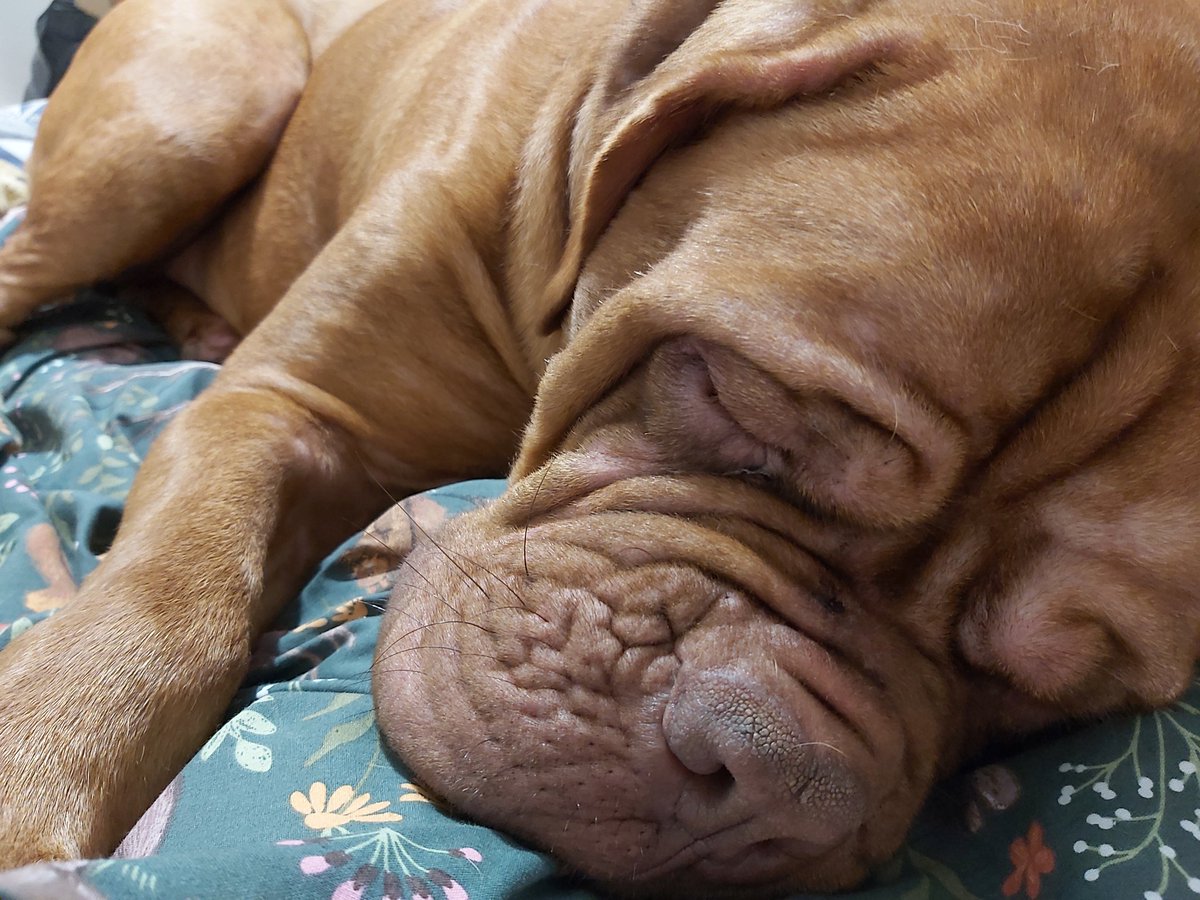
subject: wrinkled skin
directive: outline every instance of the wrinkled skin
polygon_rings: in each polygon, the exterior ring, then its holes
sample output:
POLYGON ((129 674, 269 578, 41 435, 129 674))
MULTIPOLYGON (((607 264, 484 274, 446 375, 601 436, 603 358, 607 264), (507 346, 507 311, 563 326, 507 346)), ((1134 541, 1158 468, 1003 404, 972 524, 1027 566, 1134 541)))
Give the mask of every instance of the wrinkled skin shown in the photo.
POLYGON ((654 896, 716 894, 742 886, 845 888, 896 849, 932 782, 983 746, 1058 722, 1170 701, 1188 683, 1200 641, 1200 377, 1197 373, 1200 191, 1195 14, 1171 3, 1113 11, 1098 4, 1009 4, 986 21, 967 15, 922 19, 924 57, 881 68, 815 102, 716 120, 702 137, 656 161, 587 259, 568 318, 569 346, 550 364, 509 492, 494 505, 463 518, 411 558, 388 612, 374 676, 381 729, 424 782, 452 805, 554 852, 590 877, 654 896))
MULTIPOLYGON (((68 606, 11 642, 0 668, 0 865, 107 854, 217 727, 245 672, 252 645, 319 559, 393 495, 513 467, 510 492, 415 551, 387 615, 373 682, 385 739, 435 794, 477 819, 508 830, 617 892, 689 897, 848 887, 897 847, 933 782, 980 748, 1065 721, 1169 702, 1187 684, 1200 648, 1200 115, 1200 12, 1193 0, 811 0, 125 0, 90 35, 45 113, 31 161, 28 216, 0 251, 0 342, 40 303, 141 266, 169 279, 244 336, 213 385, 162 432, 137 476, 114 544, 68 606)), ((183 335, 216 354, 229 347, 184 317, 183 335)))

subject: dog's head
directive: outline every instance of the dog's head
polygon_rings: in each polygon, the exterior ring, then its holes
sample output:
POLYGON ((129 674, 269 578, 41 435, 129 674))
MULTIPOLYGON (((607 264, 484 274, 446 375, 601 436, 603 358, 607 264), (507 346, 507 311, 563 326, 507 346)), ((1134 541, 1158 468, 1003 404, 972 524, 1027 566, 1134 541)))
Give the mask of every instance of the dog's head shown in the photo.
POLYGON ((434 790, 465 812, 519 834, 603 882, 689 896, 741 886, 846 887, 896 848, 933 781, 985 742, 1104 711, 1168 701, 1187 683, 1200 645, 1200 122, 1200 24, 1187 3, 888 2, 663 2, 638 5, 581 105, 570 139, 567 224, 547 296, 566 295, 567 346, 549 365, 509 492, 493 506, 461 519, 416 555, 389 612, 375 674, 380 723, 389 740, 434 790))

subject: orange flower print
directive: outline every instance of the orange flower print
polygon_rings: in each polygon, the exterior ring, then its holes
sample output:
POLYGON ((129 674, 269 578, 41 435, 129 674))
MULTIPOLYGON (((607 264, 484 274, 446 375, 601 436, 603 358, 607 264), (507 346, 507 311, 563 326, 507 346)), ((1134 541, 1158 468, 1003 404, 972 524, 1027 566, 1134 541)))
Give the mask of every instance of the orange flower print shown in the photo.
POLYGON ((1023 890, 1029 900, 1037 900, 1041 890, 1042 876, 1052 872, 1055 866, 1055 856, 1053 851, 1043 843, 1044 829, 1040 822, 1034 821, 1030 826, 1027 836, 1015 838, 1010 847, 1010 858, 1015 869, 1004 883, 1002 889, 1004 896, 1013 897, 1023 890))
POLYGON ((399 822, 404 818, 399 814, 384 810, 390 805, 390 801, 370 802, 370 793, 356 796, 353 788, 345 784, 329 794, 327 786, 322 782, 315 782, 311 786, 307 795, 295 790, 290 797, 290 804, 295 811, 304 817, 304 824, 311 829, 325 831, 342 828, 350 822, 399 822))
POLYGON ((370 611, 363 599, 357 598, 340 604, 329 617, 322 617, 294 627, 293 632, 298 633, 307 630, 322 630, 331 624, 341 624, 368 616, 370 611))
POLYGON ((405 782, 400 786, 405 792, 399 798, 401 802, 420 802, 431 803, 430 799, 419 786, 409 782, 405 782))

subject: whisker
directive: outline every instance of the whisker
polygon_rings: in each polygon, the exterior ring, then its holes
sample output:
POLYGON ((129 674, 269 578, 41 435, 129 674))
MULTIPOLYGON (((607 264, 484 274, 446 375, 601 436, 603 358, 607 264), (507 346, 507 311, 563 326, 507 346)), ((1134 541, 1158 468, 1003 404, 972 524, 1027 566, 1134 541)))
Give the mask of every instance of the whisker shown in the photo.
POLYGON ((466 578, 475 586, 486 599, 491 600, 490 596, 480 583, 461 567, 451 554, 446 551, 429 533, 388 489, 379 480, 365 463, 360 456, 359 460, 368 476, 392 503, 397 508, 404 514, 412 526, 416 530, 446 558, 466 578))
MULTIPOLYGON (((460 611, 449 601, 448 597, 444 592, 440 591, 428 577, 415 566, 410 559, 406 558, 401 565, 402 569, 405 565, 418 576, 427 586, 430 594, 437 598, 439 602, 456 615, 460 615, 460 611)), ((487 597, 488 601, 492 598, 487 597)))
MULTIPOLYGON (((507 590, 511 594, 525 607, 525 599, 517 592, 515 588, 486 566, 477 560, 462 554, 457 554, 463 559, 475 566, 481 569, 507 590)), ((535 614, 541 616, 533 610, 528 610, 535 614)))
POLYGON ((799 744, 797 749, 801 749, 807 747, 823 747, 840 755, 844 758, 848 758, 845 751, 831 743, 820 741, 807 741, 799 744))
POLYGON ((494 637, 495 632, 479 624, 462 619, 455 620, 445 620, 421 624, 398 636, 390 642, 390 646, 377 654, 376 664, 398 653, 403 652, 405 648, 397 649, 396 645, 408 638, 426 629, 437 626, 452 625, 464 625, 476 628, 494 637))
POLYGON ((545 466, 541 477, 529 505, 524 526, 522 548, 524 568, 525 575, 528 580, 530 576, 527 551, 529 531, 537 498, 548 474, 549 466, 545 466))
MULTIPOLYGON (((524 605, 525 601, 515 588, 482 563, 463 554, 453 554, 433 538, 430 534, 405 507, 402 501, 398 501, 368 468, 367 474, 408 520, 414 529, 433 546, 466 578, 471 582, 489 602, 493 599, 485 588, 460 565, 456 556, 481 569, 524 605)), ((527 578, 528 574, 527 552, 523 549, 526 554, 525 565, 527 578)), ((548 624, 547 620, 539 614, 535 612, 538 617, 548 624)), ((527 544, 528 522, 524 538, 527 544)), ((385 542, 373 535, 377 541, 385 542)), ((541 481, 537 487, 540 492, 541 481)), ((408 561, 407 556, 401 564, 408 561)), ((537 491, 533 498, 536 502, 537 491)), ((370 533, 368 528, 363 533, 370 533)), ((546 478, 544 472, 542 482, 546 478)))
POLYGON ((476 651, 466 651, 459 648, 447 645, 441 645, 423 644, 416 646, 405 648, 400 652, 405 653, 418 650, 434 650, 443 651, 455 654, 459 656, 472 657, 487 659, 500 664, 499 658, 494 655, 476 651))
MULTIPOLYGON (((427 628, 446 625, 462 625, 477 629, 493 637, 498 634, 495 630, 484 625, 461 617, 430 622, 421 622, 405 610, 400 613, 406 616, 415 623, 414 627, 392 639, 392 644, 397 643, 427 628)), ((496 607, 488 612, 518 611, 523 612, 528 611, 523 607, 517 606, 496 607)), ((379 658, 383 658, 388 651, 383 649, 379 654, 379 658)), ((457 614, 457 610, 451 611, 457 614)))
POLYGON ((389 553, 398 557, 406 556, 389 544, 381 537, 373 532, 369 526, 362 529, 361 533, 365 536, 369 537, 374 540, 389 553))
MULTIPOLYGON (((504 665, 498 656, 480 651, 466 651, 453 646, 428 644, 401 648, 387 654, 386 659, 390 661, 410 652, 425 649, 443 651, 465 657, 472 657, 490 660, 498 665, 504 665)), ((410 674, 418 675, 427 674, 426 670, 419 668, 384 667, 378 664, 373 667, 374 672, 381 673, 406 672, 410 674)), ((365 680, 371 676, 372 668, 356 672, 341 679, 352 682, 365 680)), ((508 686, 512 683, 496 676, 485 676, 496 678, 508 686)))

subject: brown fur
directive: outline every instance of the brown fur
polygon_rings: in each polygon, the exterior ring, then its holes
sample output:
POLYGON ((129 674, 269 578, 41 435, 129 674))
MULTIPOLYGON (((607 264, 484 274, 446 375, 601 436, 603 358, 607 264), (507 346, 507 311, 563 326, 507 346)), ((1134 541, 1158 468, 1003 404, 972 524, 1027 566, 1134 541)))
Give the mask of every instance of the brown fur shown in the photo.
POLYGON ((498 2, 129 0, 102 21, 48 108, 34 153, 29 218, 0 254, 0 327, 13 327, 42 299, 152 261, 247 336, 214 384, 162 435, 134 487, 116 545, 75 601, 0 655, 0 856, 6 863, 108 852, 215 726, 242 674, 251 642, 322 552, 393 493, 513 467, 510 493, 412 558, 424 585, 392 600, 374 676, 382 732, 433 790, 609 884, 697 894, 737 886, 846 887, 896 847, 933 780, 979 746, 1068 719, 1169 702, 1187 684, 1200 648, 1200 170, 1200 14, 1185 0, 1128 3, 940 0, 498 2), (187 40, 167 28, 187 12, 187 40))

